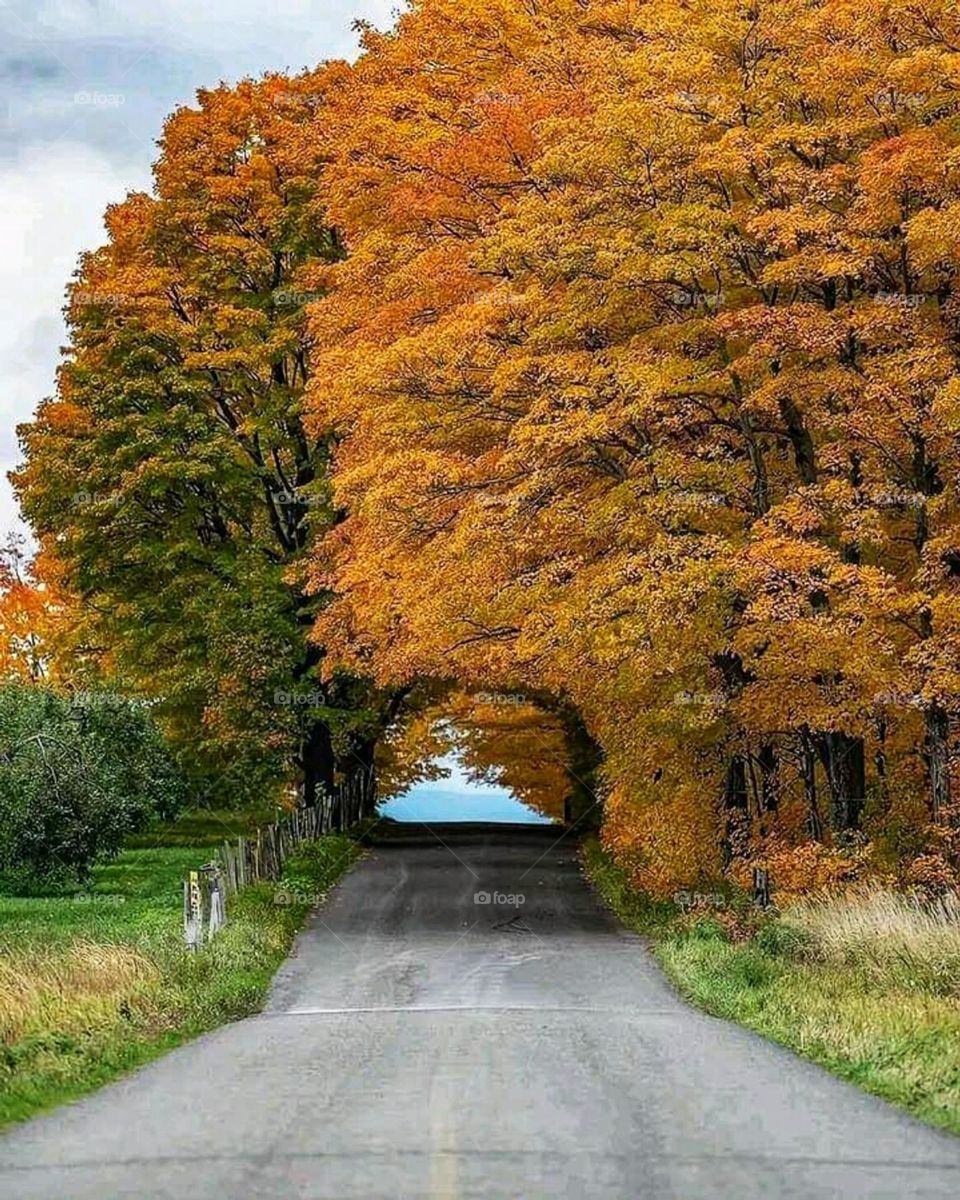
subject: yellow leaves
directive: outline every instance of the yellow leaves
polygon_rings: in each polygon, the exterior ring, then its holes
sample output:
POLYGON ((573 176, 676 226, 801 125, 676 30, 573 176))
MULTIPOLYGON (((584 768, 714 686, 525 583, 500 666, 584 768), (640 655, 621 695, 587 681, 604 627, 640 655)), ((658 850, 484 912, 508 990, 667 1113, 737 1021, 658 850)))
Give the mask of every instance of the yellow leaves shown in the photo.
POLYGON ((808 358, 822 354, 835 358, 848 333, 842 318, 813 303, 796 302, 785 306, 759 305, 740 307, 718 315, 717 324, 731 339, 742 340, 747 348, 745 362, 762 361, 768 375, 771 359, 782 367, 784 357, 800 354, 808 358))
POLYGON ((759 851, 757 860, 769 870, 772 878, 777 879, 778 895, 784 903, 792 896, 801 896, 854 883, 872 872, 868 853, 862 852, 852 854, 814 842, 807 841, 795 846, 789 846, 779 839, 773 839, 759 851))
POLYGON ((105 214, 104 223, 110 236, 112 245, 119 256, 138 256, 142 254, 144 232, 148 228, 155 205, 154 200, 145 193, 130 193, 123 202, 109 206, 105 214))
POLYGON ((947 182, 945 164, 956 142, 940 127, 936 131, 929 129, 915 129, 906 134, 879 142, 865 150, 861 158, 858 176, 858 194, 851 215, 860 226, 871 232, 881 233, 900 226, 918 207, 938 202, 944 198, 947 182))
POLYGON ((662 775, 655 781, 650 777, 629 791, 621 787, 614 788, 605 802, 605 819, 602 836, 604 845, 628 871, 634 886, 659 896, 668 896, 678 888, 716 877, 720 869, 720 857, 716 845, 716 829, 714 814, 700 802, 701 790, 708 790, 719 781, 677 774, 662 775))
MULTIPOLYGON (((769 248, 781 256, 797 254, 805 244, 825 238, 841 229, 841 223, 835 215, 826 210, 816 210, 805 204, 759 213, 748 222, 748 230, 752 235, 762 239, 769 248)), ((775 278, 774 269, 775 264, 771 263, 766 268, 766 278, 775 278)))
POLYGON ((69 675, 74 628, 78 625, 79 606, 61 584, 62 567, 48 551, 41 551, 32 562, 28 562, 17 539, 10 536, 0 558, 0 678, 22 682, 61 681, 69 675))
POLYGON ((910 218, 907 231, 907 241, 912 255, 921 269, 930 269, 939 266, 954 266, 960 259, 960 202, 954 201, 939 207, 925 209, 910 218))

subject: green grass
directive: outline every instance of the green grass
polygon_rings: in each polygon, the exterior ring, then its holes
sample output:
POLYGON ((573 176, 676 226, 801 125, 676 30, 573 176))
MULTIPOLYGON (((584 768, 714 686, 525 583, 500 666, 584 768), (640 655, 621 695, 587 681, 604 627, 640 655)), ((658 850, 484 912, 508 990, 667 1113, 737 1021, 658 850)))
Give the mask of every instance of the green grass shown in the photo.
POLYGON ((158 822, 145 832, 127 839, 127 847, 152 849, 163 846, 192 848, 201 847, 219 847, 225 839, 233 841, 240 835, 248 836, 255 833, 256 829, 277 820, 278 810, 269 806, 237 811, 211 809, 193 809, 170 823, 158 822))
MULTIPOLYGON (((755 915, 742 897, 719 916, 683 914, 672 904, 654 901, 631 888, 624 875, 593 840, 584 847, 584 867, 594 886, 626 926, 650 938, 655 956, 683 996, 710 1014, 740 1023, 814 1061, 865 1090, 901 1106, 927 1122, 960 1134, 960 1008, 957 976, 931 969, 904 972, 902 951, 889 954, 890 969, 881 969, 885 930, 859 931, 864 948, 851 953, 855 939, 846 932, 858 902, 842 900, 820 907, 815 921, 802 905, 780 917, 755 915)), ((954 931, 945 930, 947 944, 954 931)))
POLYGON ((144 836, 112 862, 97 869, 87 887, 28 897, 0 894, 0 1127, 77 1097, 208 1029, 259 1010, 272 978, 316 898, 328 890, 360 852, 354 839, 332 834, 305 848, 287 863, 280 904, 277 885, 258 883, 230 902, 228 925, 211 944, 194 953, 182 943, 182 882, 185 872, 206 862, 223 837, 249 831, 263 820, 263 814, 207 814, 187 818, 144 836))

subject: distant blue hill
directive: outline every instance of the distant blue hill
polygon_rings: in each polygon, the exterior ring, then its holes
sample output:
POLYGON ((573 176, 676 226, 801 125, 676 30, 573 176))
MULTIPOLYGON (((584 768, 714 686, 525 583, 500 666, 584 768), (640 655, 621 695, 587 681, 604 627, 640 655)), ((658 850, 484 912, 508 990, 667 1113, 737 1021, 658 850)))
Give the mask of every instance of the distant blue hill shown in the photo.
POLYGON ((413 788, 406 795, 383 802, 378 810, 381 815, 400 821, 447 822, 470 822, 485 821, 542 824, 551 824, 550 820, 535 812, 506 791, 487 788, 445 788, 434 783, 413 788))

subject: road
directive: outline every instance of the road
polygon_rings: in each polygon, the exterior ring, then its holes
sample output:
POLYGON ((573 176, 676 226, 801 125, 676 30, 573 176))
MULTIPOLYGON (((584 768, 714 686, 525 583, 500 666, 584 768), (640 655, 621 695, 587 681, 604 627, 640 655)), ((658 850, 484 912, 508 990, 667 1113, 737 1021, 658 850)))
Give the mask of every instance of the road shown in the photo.
POLYGON ((632 1200, 790 1200, 950 1198, 960 1197, 960 1141, 940 1134, 737 1027, 700 1015, 677 999, 636 937, 621 930, 582 883, 571 846, 554 828, 441 826, 404 830, 404 836, 375 846, 322 906, 278 977, 265 1014, 219 1029, 86 1099, 20 1127, 0 1141, 0 1197, 20 1200, 331 1198, 628 1198, 632 1200))

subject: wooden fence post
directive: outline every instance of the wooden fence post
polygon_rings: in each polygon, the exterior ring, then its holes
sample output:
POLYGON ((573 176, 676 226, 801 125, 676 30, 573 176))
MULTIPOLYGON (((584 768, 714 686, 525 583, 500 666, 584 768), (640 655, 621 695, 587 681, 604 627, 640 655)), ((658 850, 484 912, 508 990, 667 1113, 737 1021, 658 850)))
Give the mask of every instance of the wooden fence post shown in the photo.
POLYGON ((218 863, 214 862, 202 868, 202 877, 206 892, 206 903, 201 911, 206 913, 206 928, 204 940, 210 940, 215 934, 226 922, 226 918, 223 893, 224 892, 221 868, 218 863))
POLYGON ((191 949, 197 949, 202 943, 203 938, 202 919, 202 898, 198 872, 192 871, 184 882, 184 935, 186 943, 191 949))

